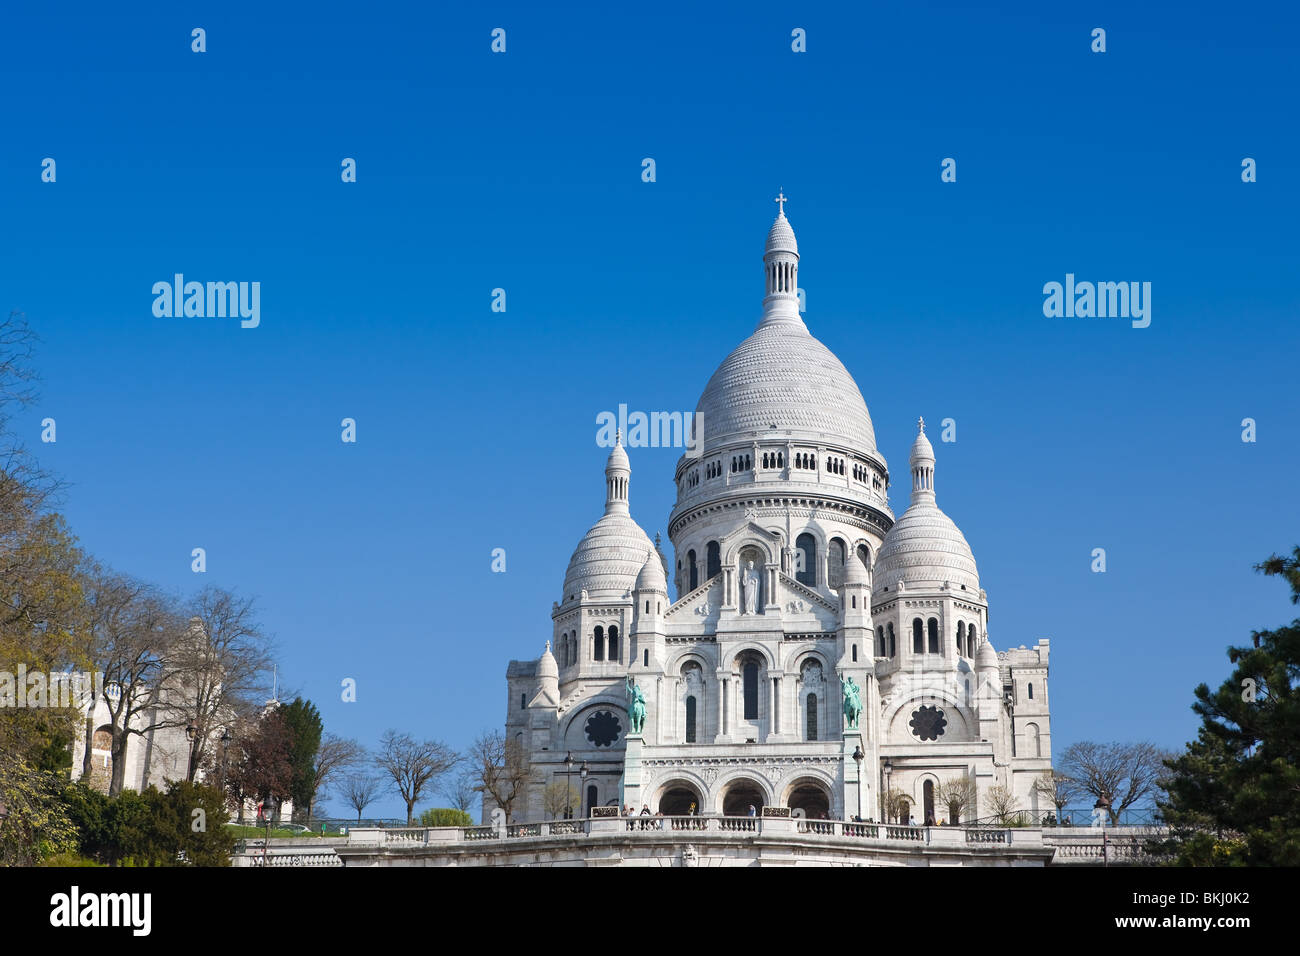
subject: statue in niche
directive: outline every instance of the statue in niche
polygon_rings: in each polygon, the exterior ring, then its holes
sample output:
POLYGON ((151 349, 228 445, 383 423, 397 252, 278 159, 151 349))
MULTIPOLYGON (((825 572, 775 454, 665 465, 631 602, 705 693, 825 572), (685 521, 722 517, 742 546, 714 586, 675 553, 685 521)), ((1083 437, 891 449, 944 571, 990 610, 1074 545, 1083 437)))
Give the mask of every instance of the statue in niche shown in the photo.
POLYGON ((743 614, 757 614, 759 583, 760 579, 758 573, 755 569, 753 560, 749 560, 741 575, 743 602, 743 614))

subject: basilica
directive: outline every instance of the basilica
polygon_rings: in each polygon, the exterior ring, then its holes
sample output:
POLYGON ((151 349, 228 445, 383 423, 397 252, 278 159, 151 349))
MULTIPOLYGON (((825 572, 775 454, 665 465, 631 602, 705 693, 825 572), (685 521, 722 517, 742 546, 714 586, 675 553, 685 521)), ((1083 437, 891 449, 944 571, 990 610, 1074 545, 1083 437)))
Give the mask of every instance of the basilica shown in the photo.
POLYGON ((989 639, 989 604, 970 545, 937 501, 936 455, 921 420, 911 449, 909 506, 897 519, 890 507, 890 474, 859 387, 837 357, 808 331, 800 312, 797 242, 781 198, 764 254, 765 294, 757 327, 717 368, 696 405, 697 434, 675 469, 676 501, 667 522, 672 558, 640 528, 630 512, 632 460, 619 443, 606 464, 604 512, 576 545, 552 612, 552 636, 540 658, 509 663, 506 732, 528 767, 527 785, 510 811, 513 821, 537 821, 630 805, 666 815, 792 815, 815 819, 970 823, 1011 808, 1040 818, 1053 808, 1035 784, 1051 769, 1047 641, 998 652, 989 639))

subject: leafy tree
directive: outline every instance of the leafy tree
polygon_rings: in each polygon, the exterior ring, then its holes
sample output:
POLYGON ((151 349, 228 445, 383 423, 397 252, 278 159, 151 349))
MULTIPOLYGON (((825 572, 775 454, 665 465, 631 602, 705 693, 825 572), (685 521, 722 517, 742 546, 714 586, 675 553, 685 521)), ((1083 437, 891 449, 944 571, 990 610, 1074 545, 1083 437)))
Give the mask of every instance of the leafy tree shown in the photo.
POLYGON ((291 739, 287 724, 279 709, 271 709, 260 717, 243 721, 237 729, 226 769, 226 790, 237 802, 241 823, 244 815, 244 801, 249 797, 265 805, 276 807, 290 796, 293 778, 291 758, 291 739))
POLYGON ((61 796, 64 782, 58 774, 35 769, 20 759, 17 755, 0 750, 0 805, 5 809, 0 818, 0 864, 23 866, 33 865, 48 857, 73 850, 76 845, 76 832, 61 796))
POLYGON ((420 826, 429 827, 465 827, 472 826, 473 822, 468 813, 454 808, 431 808, 423 811, 420 815, 418 821, 420 826))
POLYGON ((374 760, 376 767, 386 774, 393 790, 405 801, 407 812, 407 826, 412 825, 415 804, 427 788, 436 786, 439 779, 454 767, 460 758, 441 741, 431 740, 417 741, 408 734, 389 729, 382 736, 374 760))
MULTIPOLYGON (((1173 775, 1164 785, 1167 797, 1159 806, 1171 828, 1171 839, 1157 849, 1182 865, 1225 865, 1300 866, 1300 697, 1295 686, 1300 677, 1300 618, 1278 629, 1253 632, 1251 646, 1230 646, 1226 652, 1234 672, 1214 692, 1204 683, 1195 688, 1193 710, 1203 719, 1196 740, 1188 744, 1184 753, 1166 763, 1173 775)), ((1289 557, 1275 555, 1255 567, 1266 575, 1280 576, 1290 584, 1292 603, 1300 603, 1300 547, 1289 557)))
POLYGON ((312 702, 297 696, 294 701, 280 709, 289 737, 289 758, 291 769, 290 794, 293 800, 295 815, 300 819, 310 819, 310 811, 316 795, 316 758, 322 742, 323 724, 318 710, 312 702))

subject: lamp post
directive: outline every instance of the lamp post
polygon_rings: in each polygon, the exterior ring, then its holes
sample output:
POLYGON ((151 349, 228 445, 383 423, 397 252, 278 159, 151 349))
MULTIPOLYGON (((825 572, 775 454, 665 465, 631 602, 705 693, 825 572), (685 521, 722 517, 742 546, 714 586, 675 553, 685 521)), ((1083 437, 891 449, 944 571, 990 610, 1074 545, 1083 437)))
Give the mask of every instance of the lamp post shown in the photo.
MULTIPOLYGON (((584 804, 586 799, 585 794, 585 781, 589 773, 588 764, 584 758, 579 770, 581 785, 584 789, 584 793, 582 797, 584 804)), ((590 809, 589 807, 587 815, 590 815, 590 809)))
POLYGON ((852 756, 856 765, 857 791, 857 813, 855 822, 862 822, 863 799, 862 792, 862 765, 865 755, 859 744, 855 747, 855 751, 852 756))
POLYGON ((185 728, 185 735, 190 744, 187 778, 187 782, 193 782, 195 771, 195 761, 194 742, 198 734, 195 725, 191 724, 185 728))
POLYGON ((891 776, 893 769, 891 760, 887 757, 883 764, 884 785, 881 798, 882 816, 882 820, 888 823, 888 811, 885 805, 885 801, 892 790, 890 782, 891 776))
POLYGON ((571 752, 567 752, 564 760, 566 780, 566 819, 572 819, 572 800, 571 777, 574 762, 571 752))
POLYGON ((227 750, 232 738, 228 728, 223 728, 220 739, 221 749, 221 790, 223 803, 223 807, 227 801, 225 788, 226 784, 227 750))

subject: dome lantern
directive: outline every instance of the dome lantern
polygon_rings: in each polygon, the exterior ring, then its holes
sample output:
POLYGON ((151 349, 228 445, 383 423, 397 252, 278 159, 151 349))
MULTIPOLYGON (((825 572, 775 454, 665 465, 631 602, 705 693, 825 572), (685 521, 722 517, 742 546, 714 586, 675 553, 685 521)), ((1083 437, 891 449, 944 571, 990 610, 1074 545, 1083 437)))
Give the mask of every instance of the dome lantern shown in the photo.
POLYGON ((780 323, 793 324, 804 327, 799 312, 798 283, 798 268, 799 256, 797 242, 792 228, 784 213, 784 204, 787 200, 782 191, 775 200, 779 207, 779 212, 768 234, 764 258, 764 267, 766 282, 762 325, 780 323))

